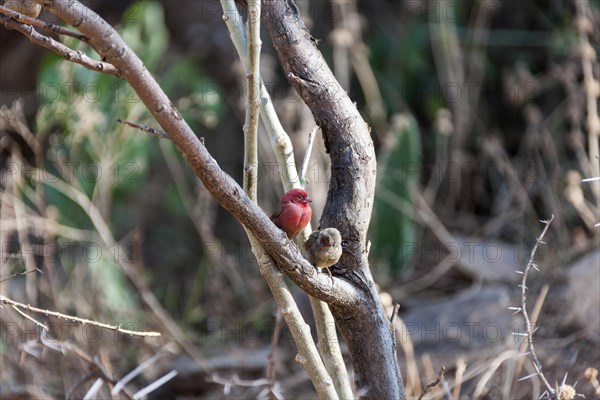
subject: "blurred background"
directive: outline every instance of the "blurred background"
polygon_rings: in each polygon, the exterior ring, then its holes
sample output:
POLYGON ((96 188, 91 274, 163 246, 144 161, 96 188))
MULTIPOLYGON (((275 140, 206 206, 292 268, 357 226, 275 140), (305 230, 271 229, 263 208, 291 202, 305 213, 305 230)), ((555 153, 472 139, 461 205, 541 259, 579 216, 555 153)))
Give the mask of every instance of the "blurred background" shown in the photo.
MULTIPOLYGON (((371 228, 371 268, 386 307, 399 303, 402 370, 408 393, 416 397, 445 364, 447 388, 455 398, 531 398, 544 390, 536 379, 517 381, 532 371, 528 360, 514 356, 523 349, 511 332, 524 332, 523 320, 507 308, 521 304, 520 274, 543 227, 539 221, 555 217, 536 259, 540 267, 528 280, 540 358, 552 383, 565 380, 588 398, 598 397, 589 368, 600 368, 600 302, 600 182, 582 180, 600 176, 598 102, 599 90, 600 6, 589 1, 408 1, 298 0, 300 14, 339 81, 370 126, 378 157, 378 184, 371 228)), ((277 331, 274 302, 260 274, 241 225, 213 201, 170 142, 117 123, 117 118, 159 128, 133 92, 122 80, 87 70, 33 44, 18 32, 0 28, 0 194, 1 294, 25 304, 139 330, 162 332, 158 340, 128 337, 43 316, 36 317, 50 326, 52 340, 74 346, 95 361, 50 349, 35 326, 6 305, 0 312, 2 326, 0 387, 3 398, 82 397, 99 375, 93 366, 101 365, 117 381, 147 359, 153 360, 127 387, 132 393, 174 369, 179 375, 153 395, 241 398, 263 398, 269 391, 287 398, 315 397, 306 373, 294 362, 295 347, 285 327, 277 331), (264 384, 274 332, 280 341, 273 356, 276 384, 264 384)), ((103 1, 85 2, 117 29, 158 81, 223 169, 242 183, 245 74, 230 40, 219 1, 103 1)), ((316 126, 311 114, 286 81, 267 33, 262 31, 261 71, 282 123, 293 142, 298 166, 304 157, 309 132, 316 126)), ((259 204, 269 216, 283 191, 271 143, 260 125, 259 204)), ((328 187, 329 161, 319 133, 310 158, 307 189, 313 199, 313 229, 317 229, 328 187)), ((83 43, 63 36, 66 45, 95 56, 83 43)), ((311 318, 306 296, 294 289, 307 320, 311 318)), ((56 23, 56 18, 44 10, 40 19, 56 23)), ((110 396, 106 385, 97 395, 110 396)), ((425 398, 441 398, 441 390, 425 398)))

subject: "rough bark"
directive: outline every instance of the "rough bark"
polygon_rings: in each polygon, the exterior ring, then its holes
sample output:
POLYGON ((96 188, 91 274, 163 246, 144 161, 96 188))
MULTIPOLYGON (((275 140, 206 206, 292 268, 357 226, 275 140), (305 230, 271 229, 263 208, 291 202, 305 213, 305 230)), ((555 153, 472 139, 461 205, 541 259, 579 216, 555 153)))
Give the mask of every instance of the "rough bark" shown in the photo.
POLYGON ((331 158, 331 180, 326 204, 321 220, 321 228, 334 227, 340 231, 351 250, 345 253, 333 272, 335 276, 352 284, 358 291, 359 299, 355 307, 349 308, 330 303, 330 307, 338 325, 349 347, 356 373, 357 387, 362 397, 404 399, 404 391, 393 338, 393 331, 379 299, 368 265, 366 236, 371 216, 376 178, 376 159, 369 128, 348 96, 336 80, 301 20, 293 2, 263 0, 263 18, 288 79, 311 110, 316 121, 322 130, 326 148, 331 158))
POLYGON ((328 303, 350 350, 357 377, 357 386, 362 397, 404 399, 404 392, 395 352, 392 330, 377 295, 367 263, 366 236, 372 209, 376 171, 375 157, 369 129, 348 97, 336 81, 297 15, 295 6, 280 0, 263 2, 264 16, 263 20, 273 39, 289 79, 311 109, 324 134, 326 146, 331 155, 332 167, 332 178, 326 206, 321 222, 324 227, 337 227, 350 245, 350 251, 345 253, 335 271, 334 285, 326 274, 316 274, 313 266, 304 259, 295 244, 271 222, 268 216, 250 199, 230 176, 223 172, 216 161, 190 128, 137 56, 109 24, 79 2, 70 0, 48 0, 43 3, 52 12, 85 34, 94 50, 119 70, 119 75, 129 83, 214 198, 249 230, 288 276, 308 294, 328 303))

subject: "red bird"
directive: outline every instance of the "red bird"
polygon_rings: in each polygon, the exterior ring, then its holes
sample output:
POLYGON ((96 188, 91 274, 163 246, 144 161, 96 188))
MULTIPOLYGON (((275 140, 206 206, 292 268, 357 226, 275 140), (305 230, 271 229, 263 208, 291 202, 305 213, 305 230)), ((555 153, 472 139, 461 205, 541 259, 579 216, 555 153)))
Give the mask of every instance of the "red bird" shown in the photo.
POLYGON ((307 192, 301 189, 292 189, 284 194, 271 217, 274 224, 285 232, 289 238, 293 238, 301 232, 309 222, 312 215, 312 211, 309 205, 312 201, 307 192))

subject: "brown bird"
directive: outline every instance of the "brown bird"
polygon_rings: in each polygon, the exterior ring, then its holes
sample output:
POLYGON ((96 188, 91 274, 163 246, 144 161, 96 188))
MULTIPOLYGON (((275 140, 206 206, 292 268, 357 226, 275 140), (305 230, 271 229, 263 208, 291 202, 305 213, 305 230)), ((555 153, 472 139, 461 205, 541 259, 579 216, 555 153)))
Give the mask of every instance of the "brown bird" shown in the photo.
POLYGON ((325 229, 313 232, 305 243, 304 247, 307 259, 309 262, 319 268, 328 268, 336 264, 342 255, 342 238, 340 232, 335 228, 327 228, 325 229))
POLYGON ((37 3, 32 0, 7 0, 3 6, 14 11, 32 18, 37 18, 41 11, 42 5, 37 3))
POLYGON ((312 202, 307 192, 301 189, 292 189, 284 194, 271 217, 274 224, 285 232, 289 238, 293 238, 301 232, 310 221, 312 215, 312 211, 309 204, 312 202))

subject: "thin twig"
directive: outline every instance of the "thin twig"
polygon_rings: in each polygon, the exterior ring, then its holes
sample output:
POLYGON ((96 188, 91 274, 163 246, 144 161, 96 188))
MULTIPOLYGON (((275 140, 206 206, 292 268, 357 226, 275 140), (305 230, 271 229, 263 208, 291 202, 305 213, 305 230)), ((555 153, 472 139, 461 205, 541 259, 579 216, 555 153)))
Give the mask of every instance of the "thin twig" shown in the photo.
POLYGON ((530 353, 532 358, 533 364, 537 374, 544 383, 551 396, 555 395, 555 391, 547 380, 542 371, 542 365, 535 351, 533 343, 533 335, 535 330, 531 322, 526 308, 527 290, 527 280, 528 274, 531 268, 538 269, 534 262, 535 254, 540 244, 544 244, 543 239, 550 225, 554 219, 554 215, 552 215, 550 219, 545 221, 541 221, 545 226, 542 232, 538 238, 531 252, 527 265, 523 271, 523 275, 520 287, 521 287, 521 312, 524 318, 526 330, 525 335, 527 338, 530 353))
POLYGON ((21 23, 2 13, 0 19, 6 27, 17 30, 28 38, 33 43, 39 45, 48 49, 64 58, 64 59, 81 65, 87 69, 116 76, 120 76, 119 70, 111 64, 106 62, 93 59, 89 57, 80 51, 76 51, 55 40, 36 31, 31 25, 21 23))
POLYGON ((150 332, 134 331, 121 328, 120 325, 111 325, 64 314, 58 312, 37 308, 14 301, 0 294, 0 302, 25 310, 37 313, 55 317, 80 323, 83 325, 91 325, 107 329, 134 336, 156 337, 162 335, 158 332, 150 332))
POLYGON ((151 357, 139 365, 123 377, 116 383, 111 392, 111 395, 115 396, 119 394, 123 389, 127 383, 128 383, 152 365, 162 356, 166 354, 166 352, 162 351, 155 354, 151 357))
POLYGON ((282 325, 281 323, 282 315, 281 310, 278 308, 275 315, 275 319, 274 328, 271 341, 269 357, 268 358, 268 362, 267 379, 270 381, 268 386, 270 394, 273 394, 275 385, 276 356, 277 346, 279 338, 282 325))
POLYGON ((48 327, 40 322, 36 320, 32 317, 28 315, 23 312, 17 307, 15 305, 11 305, 14 310, 16 311, 25 318, 31 321, 38 326, 47 331, 48 329, 48 327))
MULTIPOLYGON (((481 377, 476 384, 475 389, 473 393, 472 398, 476 400, 481 398, 483 394, 487 391, 486 386, 500 367, 505 360, 511 360, 519 354, 517 350, 505 350, 495 357, 491 362, 487 362, 482 366, 484 371, 485 371, 481 377)), ((472 374, 474 377, 475 368, 472 368, 472 374)))
MULTIPOLYGON (((44 346, 63 354, 70 353, 87 363, 91 373, 87 375, 72 388, 66 397, 68 399, 74 398, 76 390, 86 382, 95 376, 112 385, 116 385, 116 380, 110 374, 107 369, 98 358, 91 356, 74 344, 68 341, 60 341, 54 338, 49 337, 49 331, 42 331, 40 336, 41 342, 44 346)), ((121 393, 125 398, 132 399, 132 397, 124 387, 121 393)))
MULTIPOLYGON (((575 1, 577 16, 579 21, 578 25, 582 68, 583 76, 583 87, 586 99, 589 160, 593 175, 600 175, 600 161, 598 157, 600 150, 598 139, 600 135, 600 118, 598 114, 598 107, 597 103, 599 82, 594 77, 594 65, 597 65, 596 53, 588 37, 589 32, 584 28, 592 24, 587 15, 592 13, 588 1, 575 1)), ((597 200, 600 200, 600 191, 599 186, 595 185, 591 188, 597 200)))
POLYGON ((409 392, 416 394, 420 389, 420 380, 421 382, 419 371, 415 357, 414 344, 411 336, 405 324, 401 318, 396 318, 395 321, 400 325, 398 331, 402 334, 401 339, 399 342, 405 356, 406 362, 406 371, 407 371, 405 387, 407 387, 409 392))
POLYGON ((102 387, 104 383, 104 380, 100 377, 98 377, 94 383, 88 390, 82 398, 84 399, 82 400, 89 400, 94 399, 97 393, 102 387))
POLYGON ((438 385, 443 378, 443 375, 445 371, 445 367, 442 365, 438 373, 437 379, 426 386, 421 394, 418 398, 418 400, 421 400, 426 393, 430 391, 429 390, 438 385))
POLYGON ((393 332, 392 331, 393 348, 396 353, 397 351, 397 337, 398 335, 396 327, 396 321, 400 307, 400 303, 395 303, 390 317, 390 322, 393 332))
POLYGON ((393 308, 392 313, 390 317, 390 321, 391 325, 394 327, 395 330, 395 321, 398 315, 399 310, 400 308, 400 304, 396 303, 395 303, 393 308))
POLYGON ((248 64, 247 70, 248 98, 244 128, 244 136, 245 140, 244 153, 243 187, 251 200, 257 202, 258 164, 258 153, 257 149, 258 145, 257 135, 258 131, 260 100, 260 51, 261 47, 260 32, 260 24, 261 4, 261 0, 248 0, 248 9, 247 24, 248 38, 247 42, 248 64))
POLYGON ((145 387, 141 389, 133 395, 133 399, 139 399, 144 398, 150 393, 166 383, 167 382, 175 377, 178 373, 175 369, 169 372, 145 387))
MULTIPOLYGON (((539 315, 543 304, 547 295, 549 289, 549 285, 547 284, 542 287, 542 288, 535 303, 530 317, 532 325, 536 326, 539 315)), ((519 358, 516 363, 515 370, 513 375, 516 377, 520 375, 523 365, 525 358, 519 358)), ((528 346, 528 342, 523 341, 518 349, 519 353, 524 354, 528 346)), ((513 315, 517 314, 521 312, 521 308, 517 307, 513 315)), ((509 307, 510 309, 514 307, 509 307)))
POLYGON ((206 379, 212 382, 227 386, 253 387, 259 387, 264 386, 269 384, 268 379, 263 378, 254 380, 245 380, 241 379, 236 375, 232 376, 229 380, 221 377, 214 373, 213 375, 206 379))
POLYGON ((86 374, 79 380, 76 383, 66 394, 65 398, 68 400, 76 399, 75 394, 85 383, 94 378, 94 374, 86 374))
POLYGON ((11 274, 4 277, 3 278, 1 273, 0 276, 0 282, 3 282, 14 278, 20 276, 26 275, 35 272, 39 272, 41 275, 42 271, 38 268, 34 268, 34 269, 24 271, 17 273, 11 274))
POLYGON ((300 181, 303 187, 309 182, 306 179, 306 175, 308 168, 309 163, 311 154, 316 133, 320 126, 315 126, 309 134, 308 139, 306 150, 301 168, 300 177, 300 181))
MULTIPOLYGON (((270 137, 270 142, 276 156, 281 173, 284 191, 288 191, 295 187, 300 187, 300 182, 296 179, 297 173, 293 147, 289 136, 284 129, 275 110, 272 100, 268 91, 261 77, 260 82, 260 114, 265 128, 270 137)), ((224 12, 223 19, 230 33, 231 38, 246 72, 249 73, 248 48, 247 39, 241 16, 237 10, 234 0, 220 0, 224 12)))
POLYGON ((466 363, 462 358, 457 360, 455 374, 454 387, 452 395, 452 400, 459 400, 460 392, 463 380, 464 373, 466 369, 466 363))
POLYGON ((140 130, 144 132, 164 139, 168 139, 168 135, 164 132, 160 130, 150 127, 146 125, 139 124, 128 121, 127 120, 117 119, 117 122, 126 125, 140 130))
MULTIPOLYGON (((26 213, 22 202, 17 200, 18 193, 22 191, 22 183, 13 176, 10 180, 12 187, 12 192, 16 195, 13 198, 13 206, 18 240, 21 245, 20 253, 25 265, 25 270, 32 270, 38 268, 32 253, 24 250, 32 244, 26 222, 26 213)), ((38 303, 38 284, 36 275, 27 275, 25 282, 25 292, 27 301, 34 304, 38 303)), ((24 163, 23 157, 18 147, 13 146, 13 159, 20 163, 24 163)))
POLYGON ((27 24, 51 31, 58 34, 75 38, 82 41, 87 42, 88 38, 84 35, 78 32, 73 31, 61 26, 50 23, 34 18, 29 17, 4 7, 0 6, 0 13, 7 15, 13 18, 22 23, 27 24))

